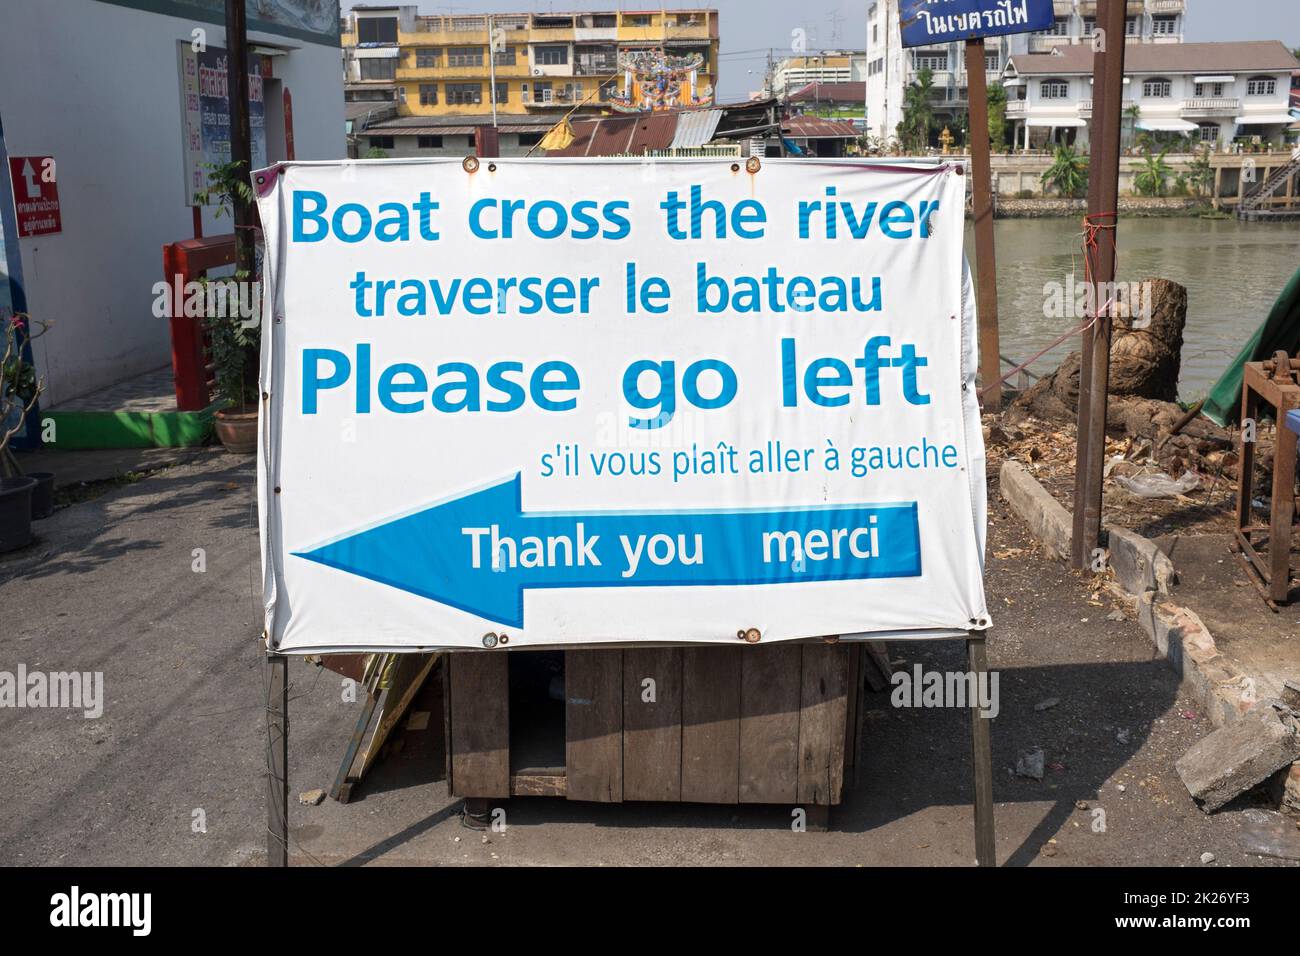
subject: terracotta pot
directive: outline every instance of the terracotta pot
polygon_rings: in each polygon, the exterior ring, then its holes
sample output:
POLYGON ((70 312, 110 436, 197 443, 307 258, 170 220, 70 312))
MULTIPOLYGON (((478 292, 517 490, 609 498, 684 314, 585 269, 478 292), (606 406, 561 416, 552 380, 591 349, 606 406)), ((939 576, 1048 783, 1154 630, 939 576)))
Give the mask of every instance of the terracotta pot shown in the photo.
POLYGON ((244 406, 215 412, 215 431, 220 441, 227 451, 238 454, 253 454, 257 451, 258 431, 258 412, 255 406, 244 406))

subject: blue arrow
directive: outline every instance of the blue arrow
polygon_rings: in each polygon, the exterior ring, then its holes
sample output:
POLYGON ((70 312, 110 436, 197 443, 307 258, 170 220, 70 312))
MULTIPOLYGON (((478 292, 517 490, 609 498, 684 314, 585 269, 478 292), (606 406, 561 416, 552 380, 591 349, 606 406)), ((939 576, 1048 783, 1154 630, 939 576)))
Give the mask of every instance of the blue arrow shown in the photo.
POLYGON ((508 626, 523 627, 523 590, 543 588, 737 586, 918 576, 922 570, 916 502, 834 505, 777 510, 598 512, 584 514, 522 511, 520 475, 294 555, 373 580, 508 626))

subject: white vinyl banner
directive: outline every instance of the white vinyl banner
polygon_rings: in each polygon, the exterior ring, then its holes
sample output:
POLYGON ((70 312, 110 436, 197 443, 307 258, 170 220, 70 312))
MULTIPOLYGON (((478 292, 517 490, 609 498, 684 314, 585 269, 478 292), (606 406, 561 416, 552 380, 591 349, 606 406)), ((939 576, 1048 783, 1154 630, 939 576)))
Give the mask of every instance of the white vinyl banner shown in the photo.
POLYGON ((259 491, 266 633, 280 652, 675 642, 779 641, 824 636, 953 636, 990 626, 982 583, 986 490, 976 387, 974 300, 963 258, 964 178, 959 164, 909 166, 837 161, 596 160, 484 159, 479 166, 457 160, 290 163, 254 174, 266 244, 259 491))

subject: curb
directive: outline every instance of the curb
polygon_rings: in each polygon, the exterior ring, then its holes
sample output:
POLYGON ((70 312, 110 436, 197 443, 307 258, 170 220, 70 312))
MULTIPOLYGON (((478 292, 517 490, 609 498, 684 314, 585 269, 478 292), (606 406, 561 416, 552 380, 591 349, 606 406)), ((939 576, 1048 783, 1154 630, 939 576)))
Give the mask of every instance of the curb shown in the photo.
MULTIPOLYGON (((1212 635, 1194 611, 1173 602, 1168 595, 1176 576, 1173 564, 1151 541, 1131 531, 1107 526, 1107 565, 1115 574, 1109 586, 1112 594, 1126 601, 1158 652, 1190 688, 1216 729, 1236 720, 1254 704, 1252 679, 1219 654, 1212 635)), ((1072 531, 1070 515, 1020 462, 1005 461, 999 473, 1001 495, 1051 553, 1063 560, 1069 557, 1072 531)))

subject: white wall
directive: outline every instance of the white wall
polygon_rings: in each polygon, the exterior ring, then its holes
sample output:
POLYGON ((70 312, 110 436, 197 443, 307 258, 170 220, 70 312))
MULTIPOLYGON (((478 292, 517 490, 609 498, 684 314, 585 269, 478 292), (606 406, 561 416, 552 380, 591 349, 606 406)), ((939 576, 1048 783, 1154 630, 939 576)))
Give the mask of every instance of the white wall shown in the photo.
MULTIPOLYGON (((152 316, 153 284, 162 278, 161 245, 192 236, 191 210, 185 203, 177 41, 190 42, 194 27, 206 28, 208 44, 224 47, 224 31, 216 25, 89 0, 5 0, 0 15, 0 112, 9 155, 54 155, 64 231, 58 235, 19 239, 29 311, 55 325, 35 346, 37 362, 47 386, 46 405, 53 405, 171 362, 168 321, 152 316)), ((299 160, 345 157, 342 83, 339 48, 253 32, 249 41, 290 48, 288 55, 274 57, 274 74, 292 93, 296 155, 299 160)), ((216 222, 205 216, 205 235, 230 231, 229 218, 216 222)))

